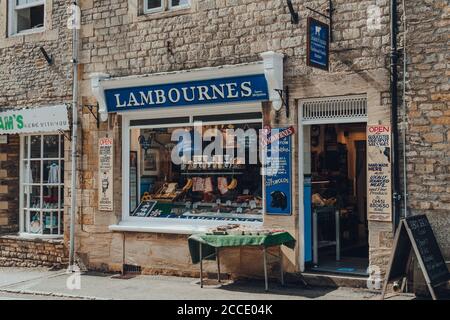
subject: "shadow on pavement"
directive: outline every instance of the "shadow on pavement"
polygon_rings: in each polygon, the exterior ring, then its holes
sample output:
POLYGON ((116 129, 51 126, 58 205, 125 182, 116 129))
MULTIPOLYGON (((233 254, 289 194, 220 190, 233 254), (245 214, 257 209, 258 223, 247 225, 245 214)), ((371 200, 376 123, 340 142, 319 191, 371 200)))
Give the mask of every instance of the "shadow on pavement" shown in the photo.
MULTIPOLYGON (((312 299, 324 296, 336 290, 336 288, 327 288, 323 287, 317 288, 306 287, 295 284, 286 284, 283 286, 275 281, 269 281, 269 291, 266 293, 283 296, 297 296, 312 299)), ((207 287, 216 287, 222 290, 234 292, 241 292, 259 294, 266 294, 264 280, 239 280, 229 283, 225 280, 221 286, 215 281, 207 283, 207 287)))

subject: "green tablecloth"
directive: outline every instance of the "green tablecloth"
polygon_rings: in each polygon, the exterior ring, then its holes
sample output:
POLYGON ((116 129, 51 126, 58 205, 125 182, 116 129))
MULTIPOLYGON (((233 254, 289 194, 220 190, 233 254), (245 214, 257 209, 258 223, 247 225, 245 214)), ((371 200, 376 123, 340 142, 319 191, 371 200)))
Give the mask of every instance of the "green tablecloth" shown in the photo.
POLYGON ((210 260, 215 259, 215 248, 248 246, 260 246, 269 247, 281 245, 285 245, 288 247, 294 249, 296 240, 287 232, 279 232, 268 235, 221 235, 199 234, 193 235, 188 239, 188 243, 192 262, 195 264, 200 262, 199 243, 202 243, 202 256, 210 260))

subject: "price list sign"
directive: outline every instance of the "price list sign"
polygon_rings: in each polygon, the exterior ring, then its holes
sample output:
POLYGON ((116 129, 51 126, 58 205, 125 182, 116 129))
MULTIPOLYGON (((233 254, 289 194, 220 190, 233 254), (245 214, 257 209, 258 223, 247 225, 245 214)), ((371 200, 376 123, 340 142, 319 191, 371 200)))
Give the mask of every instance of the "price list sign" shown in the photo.
POLYGON ((390 126, 380 125, 372 125, 368 127, 367 141, 368 159, 367 163, 368 169, 368 211, 369 209, 368 219, 374 221, 379 221, 392 222, 392 216, 391 167, 391 130, 390 126))
POLYGON ((100 211, 113 211, 113 138, 100 138, 99 141, 99 178, 98 176, 99 187, 98 206, 100 211))

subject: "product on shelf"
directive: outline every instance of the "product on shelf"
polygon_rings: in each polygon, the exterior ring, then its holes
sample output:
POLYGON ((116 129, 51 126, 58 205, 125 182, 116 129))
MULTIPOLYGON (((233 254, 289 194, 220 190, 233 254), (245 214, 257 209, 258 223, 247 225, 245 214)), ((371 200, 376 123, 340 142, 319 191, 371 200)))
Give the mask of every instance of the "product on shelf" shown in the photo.
POLYGON ((231 182, 227 187, 228 190, 233 190, 237 188, 238 184, 238 182, 236 178, 233 178, 231 182))
POLYGON ((189 178, 186 183, 182 190, 185 192, 189 191, 193 186, 193 180, 190 178, 189 178))
POLYGON ((204 180, 204 192, 206 193, 210 193, 214 191, 214 189, 212 179, 213 178, 209 177, 205 179, 204 180))
POLYGON ((228 188, 228 182, 226 177, 219 177, 218 180, 218 188, 219 192, 223 195, 227 193, 229 189, 228 188))
POLYGON ((263 235, 269 235, 275 233, 282 232, 286 231, 282 229, 270 229, 261 227, 251 226, 236 224, 228 224, 226 225, 222 225, 208 230, 207 234, 222 235, 254 235, 258 236, 263 235))

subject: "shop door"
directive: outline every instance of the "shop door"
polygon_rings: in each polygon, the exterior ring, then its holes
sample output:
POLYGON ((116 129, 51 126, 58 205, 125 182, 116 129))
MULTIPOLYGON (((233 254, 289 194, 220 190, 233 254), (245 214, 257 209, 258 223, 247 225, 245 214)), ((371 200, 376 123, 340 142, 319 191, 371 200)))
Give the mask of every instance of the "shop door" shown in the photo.
POLYGON ((311 153, 311 142, 317 143, 314 139, 321 139, 317 135, 317 126, 329 124, 340 124, 367 123, 367 99, 365 95, 352 95, 354 96, 319 98, 303 100, 299 102, 299 164, 298 175, 300 189, 299 192, 299 223, 301 239, 300 240, 300 267, 301 271, 305 270, 307 266, 312 264, 314 259, 313 220, 312 199, 313 183, 311 176, 313 171, 320 160, 317 156, 311 153))

